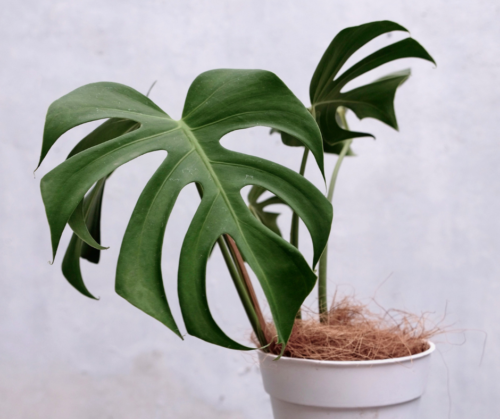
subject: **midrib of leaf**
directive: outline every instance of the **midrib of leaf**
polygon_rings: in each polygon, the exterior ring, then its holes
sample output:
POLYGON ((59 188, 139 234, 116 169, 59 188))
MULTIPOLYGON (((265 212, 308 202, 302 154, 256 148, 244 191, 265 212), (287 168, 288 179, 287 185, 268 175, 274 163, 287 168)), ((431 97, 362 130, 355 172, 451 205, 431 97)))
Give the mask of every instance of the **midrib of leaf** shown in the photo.
MULTIPOLYGON (((208 157, 194 134, 192 129, 182 120, 177 122, 179 123, 181 129, 190 143, 192 144, 200 158, 211 175, 213 180, 221 195, 242 237, 258 266, 261 273, 261 278, 268 284, 269 282, 264 270, 261 267, 257 257, 253 253, 252 248, 249 244, 243 231, 240 225, 240 221, 237 216, 233 208, 222 184, 215 171, 213 170, 212 165, 213 161, 208 157)), ((276 304, 272 295, 267 299, 272 299, 274 304, 276 304)))
POLYGON ((213 162, 206 154, 195 135, 193 134, 192 130, 184 121, 180 120, 178 122, 182 131, 195 150, 209 172, 213 180, 221 194, 230 212, 232 217, 237 224, 240 231, 243 234, 242 230, 239 226, 239 222, 235 212, 231 205, 224 188, 222 184, 215 171, 213 170, 212 165, 213 162))

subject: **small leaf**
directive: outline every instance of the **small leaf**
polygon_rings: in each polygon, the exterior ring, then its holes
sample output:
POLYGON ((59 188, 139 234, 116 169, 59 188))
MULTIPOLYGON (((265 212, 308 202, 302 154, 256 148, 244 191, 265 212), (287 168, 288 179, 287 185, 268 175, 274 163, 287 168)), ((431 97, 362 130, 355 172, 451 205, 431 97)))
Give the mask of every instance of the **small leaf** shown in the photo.
POLYGON ((319 63, 312 78, 310 85, 310 97, 311 103, 318 102, 321 98, 321 94, 330 85, 337 74, 349 58, 358 50, 372 40, 386 33, 396 31, 402 31, 409 32, 405 28, 398 24, 390 21, 377 21, 353 27, 346 28, 337 34, 326 50, 319 63))
POLYGON ((408 31, 401 26, 391 21, 379 21, 345 29, 336 36, 324 54, 312 78, 310 88, 310 95, 312 107, 322 134, 324 143, 332 146, 340 141, 360 137, 374 136, 368 133, 355 132, 342 129, 337 120, 337 109, 341 106, 351 109, 361 119, 367 117, 375 118, 397 129, 397 123, 394 108, 394 99, 397 88, 411 75, 409 70, 391 74, 375 81, 347 92, 341 93, 342 89, 347 83, 364 74, 387 63, 403 58, 420 58, 435 63, 431 56, 427 52, 418 42, 411 38, 407 38, 382 48, 376 51, 353 65, 337 77, 338 72, 353 53, 373 39, 383 34, 394 31, 408 31))
MULTIPOLYGON (((396 129, 398 128, 394 107, 395 90, 410 76, 410 71, 406 70, 388 75, 373 82, 346 92, 341 92, 345 85, 360 76, 387 63, 403 58, 419 58, 435 63, 433 59, 419 43, 411 38, 401 40, 378 50, 346 69, 339 75, 340 71, 349 58, 362 47, 374 39, 384 34, 395 31, 409 32, 397 23, 386 21, 378 21, 344 29, 333 39, 321 59, 315 71, 310 84, 310 92, 311 108, 322 134, 325 153, 339 154, 342 148, 341 142, 349 139, 363 137, 373 137, 373 134, 344 130, 338 122, 338 108, 341 106, 352 110, 359 119, 370 117, 378 120, 396 129)), ((290 146, 301 146, 294 139, 286 135, 282 135, 283 143, 290 146)), ((347 155, 355 155, 350 148, 347 155)))

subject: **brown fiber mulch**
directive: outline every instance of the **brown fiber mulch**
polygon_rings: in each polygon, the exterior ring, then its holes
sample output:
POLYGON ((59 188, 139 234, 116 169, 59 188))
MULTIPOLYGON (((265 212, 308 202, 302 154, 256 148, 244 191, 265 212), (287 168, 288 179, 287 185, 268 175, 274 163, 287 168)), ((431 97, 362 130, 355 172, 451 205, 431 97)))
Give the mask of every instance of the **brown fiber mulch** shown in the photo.
MULTIPOLYGON (((345 298, 333 303, 326 317, 325 321, 320 323, 317 319, 296 320, 291 337, 282 356, 318 360, 349 361, 390 359, 413 355, 423 352, 429 348, 428 340, 443 331, 436 326, 430 329, 426 327, 426 317, 413 315, 408 313, 396 310, 385 311, 381 314, 376 314, 370 311, 367 306, 358 302, 351 298, 345 298)), ((277 355, 281 353, 282 345, 276 344, 276 332, 273 324, 268 322, 266 333, 270 342, 269 352, 277 355)))

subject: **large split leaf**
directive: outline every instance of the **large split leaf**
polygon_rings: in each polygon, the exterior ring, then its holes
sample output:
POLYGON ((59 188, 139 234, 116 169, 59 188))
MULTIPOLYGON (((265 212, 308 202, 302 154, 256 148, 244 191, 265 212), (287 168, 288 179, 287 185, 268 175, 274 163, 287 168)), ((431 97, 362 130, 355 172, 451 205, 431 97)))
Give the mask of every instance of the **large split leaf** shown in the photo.
MULTIPOLYGON (((322 140, 317 125, 302 104, 274 74, 258 70, 214 70, 202 74, 191 85, 186 100, 181 121, 173 120, 149 99, 131 88, 113 83, 96 83, 79 88, 53 103, 49 109, 44 134, 41 161, 54 143, 63 133, 80 124, 105 118, 122 119, 137 122, 138 128, 114 138, 91 142, 92 146, 75 154, 44 177, 40 185, 50 227, 54 256, 66 224, 70 223, 79 238, 95 245, 88 237, 87 224, 80 221, 89 205, 83 197, 91 187, 123 164, 145 153, 161 150, 167 150, 167 157, 147 184, 136 205, 124 237, 117 267, 116 290, 123 297, 179 334, 165 295, 160 263, 164 232, 172 209, 181 190, 190 183, 198 183, 203 191, 203 197, 182 244, 178 276, 179 301, 188 333, 213 343, 230 348, 247 349, 227 336, 215 322, 209 310, 205 287, 206 263, 212 247, 220 235, 229 234, 236 242, 243 256, 255 273, 268 300, 280 342, 286 342, 291 332, 296 312, 313 287, 317 278, 298 250, 259 222, 252 214, 241 197, 240 190, 247 185, 257 185, 272 192, 293 208, 309 229, 314 245, 313 266, 317 263, 328 238, 332 216, 331 206, 319 190, 297 173, 269 161, 224 149, 220 143, 221 137, 232 131, 259 125, 274 128, 294 136, 312 151, 319 166, 323 170, 322 140)), ((83 280, 78 289, 85 293, 83 280)))

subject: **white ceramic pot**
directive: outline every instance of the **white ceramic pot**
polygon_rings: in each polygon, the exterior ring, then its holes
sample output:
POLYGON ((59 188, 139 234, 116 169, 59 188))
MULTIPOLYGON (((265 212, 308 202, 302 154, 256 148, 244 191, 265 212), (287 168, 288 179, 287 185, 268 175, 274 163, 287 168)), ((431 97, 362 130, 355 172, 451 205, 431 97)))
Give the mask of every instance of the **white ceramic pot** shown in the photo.
POLYGON ((421 354, 395 359, 368 361, 318 361, 283 357, 276 361, 276 356, 259 352, 260 367, 266 392, 270 395, 275 419, 414 419, 418 418, 419 402, 426 384, 430 362, 430 355, 435 349, 435 345, 429 341, 430 348, 421 354))

